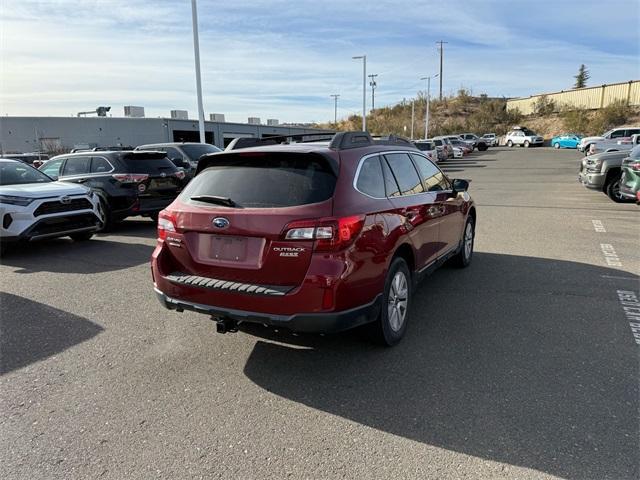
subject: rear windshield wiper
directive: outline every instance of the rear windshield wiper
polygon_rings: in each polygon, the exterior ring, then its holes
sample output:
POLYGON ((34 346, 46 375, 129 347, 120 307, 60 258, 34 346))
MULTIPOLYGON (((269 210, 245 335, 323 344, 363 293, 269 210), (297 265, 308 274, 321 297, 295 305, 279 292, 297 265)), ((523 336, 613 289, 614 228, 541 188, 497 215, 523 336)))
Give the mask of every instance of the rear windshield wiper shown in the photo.
POLYGON ((197 195, 190 197, 191 200, 203 202, 220 205, 231 207, 240 207, 233 200, 227 197, 218 196, 210 195, 197 195))

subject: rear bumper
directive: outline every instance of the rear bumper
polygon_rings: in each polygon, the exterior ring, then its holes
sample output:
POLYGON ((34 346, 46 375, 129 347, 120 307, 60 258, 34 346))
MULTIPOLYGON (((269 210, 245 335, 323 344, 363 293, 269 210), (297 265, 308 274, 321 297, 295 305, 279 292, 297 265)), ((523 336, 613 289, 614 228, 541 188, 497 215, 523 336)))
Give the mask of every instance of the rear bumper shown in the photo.
POLYGON ((296 314, 287 316, 269 314, 224 308, 215 306, 195 303, 169 297, 160 290, 154 286, 155 292, 161 304, 166 308, 172 310, 188 310, 219 317, 232 319, 238 322, 255 323, 274 327, 283 328, 296 332, 317 333, 333 333, 347 330, 374 321, 378 315, 380 310, 381 294, 376 297, 373 302, 348 310, 336 312, 296 314))

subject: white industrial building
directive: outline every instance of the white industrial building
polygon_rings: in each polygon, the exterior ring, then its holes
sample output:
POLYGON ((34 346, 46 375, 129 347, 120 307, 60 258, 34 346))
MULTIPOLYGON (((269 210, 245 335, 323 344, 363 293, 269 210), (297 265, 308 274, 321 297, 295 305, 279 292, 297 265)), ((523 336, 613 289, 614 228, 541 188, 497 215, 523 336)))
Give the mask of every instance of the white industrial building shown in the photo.
MULTIPOLYGON (((153 143, 186 141, 191 142, 199 142, 198 120, 163 118, 108 117, 16 117, 6 116, 0 118, 0 153, 49 152, 58 152, 76 147, 87 148, 98 147, 131 146, 153 143)), ((287 126, 272 126, 268 125, 205 121, 205 134, 207 142, 223 148, 232 140, 239 137, 251 137, 262 138, 272 136, 311 133, 324 131, 307 127, 287 126)))

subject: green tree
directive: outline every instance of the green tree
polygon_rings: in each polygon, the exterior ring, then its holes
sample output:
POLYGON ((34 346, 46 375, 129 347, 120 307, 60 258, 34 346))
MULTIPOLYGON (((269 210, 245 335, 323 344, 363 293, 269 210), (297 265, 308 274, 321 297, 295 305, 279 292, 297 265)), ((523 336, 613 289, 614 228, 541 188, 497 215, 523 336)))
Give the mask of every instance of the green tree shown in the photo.
POLYGON ((576 80, 574 87, 576 89, 582 88, 586 87, 587 80, 591 77, 590 76, 589 72, 584 64, 581 64, 578 74, 574 77, 576 80))

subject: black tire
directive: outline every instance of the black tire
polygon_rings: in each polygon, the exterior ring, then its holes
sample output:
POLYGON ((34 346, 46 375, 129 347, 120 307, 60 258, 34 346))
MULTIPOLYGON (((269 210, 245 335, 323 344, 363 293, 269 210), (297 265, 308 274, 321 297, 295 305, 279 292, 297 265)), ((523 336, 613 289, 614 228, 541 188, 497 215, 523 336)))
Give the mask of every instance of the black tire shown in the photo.
POLYGON ((375 340, 380 343, 386 346, 392 346, 400 342, 406 332, 412 291, 412 281, 410 272, 406 261, 400 257, 396 257, 392 261, 385 280, 384 289, 382 297, 381 310, 378 318, 375 323, 371 325, 375 340), (401 289, 396 295, 397 284, 397 275, 403 277, 406 284, 406 290, 401 289), (390 310, 402 316, 402 318, 394 316, 390 319, 390 310))
POLYGON ((108 232, 112 229, 115 222, 111 210, 107 201, 100 196, 100 208, 102 212, 103 216, 103 221, 102 225, 97 232, 108 232))
POLYGON ((513 142, 510 140, 509 140, 506 145, 510 148, 514 147, 513 146, 513 142))
POLYGON ((530 146, 530 142, 527 140, 526 139, 523 145, 524 148, 529 148, 530 146))
POLYGON ((149 217, 153 222, 157 224, 159 215, 159 212, 156 212, 151 214, 150 213, 149 217))
POLYGON ((489 148, 488 147, 486 144, 482 143, 478 145, 477 148, 478 151, 485 151, 489 148))
POLYGON ((452 265, 459 268, 464 268, 470 265, 473 257, 473 252, 475 237, 475 222, 472 216, 468 216, 462 235, 460 250, 451 260, 452 265), (470 239, 467 237, 470 233, 470 239))
POLYGON ((560 149, 560 145, 557 141, 554 145, 554 148, 559 149, 560 149))
POLYGON ((90 240, 93 236, 95 232, 80 232, 82 233, 78 233, 69 235, 71 239, 77 242, 86 241, 90 240))
POLYGON ((608 197, 612 200, 617 203, 626 203, 631 200, 628 200, 620 194, 620 183, 621 179, 620 176, 611 176, 608 180, 605 188, 605 192, 608 197))
POLYGON ((8 245, 5 243, 1 243, 0 241, 0 257, 4 256, 7 252, 8 248, 8 245))

